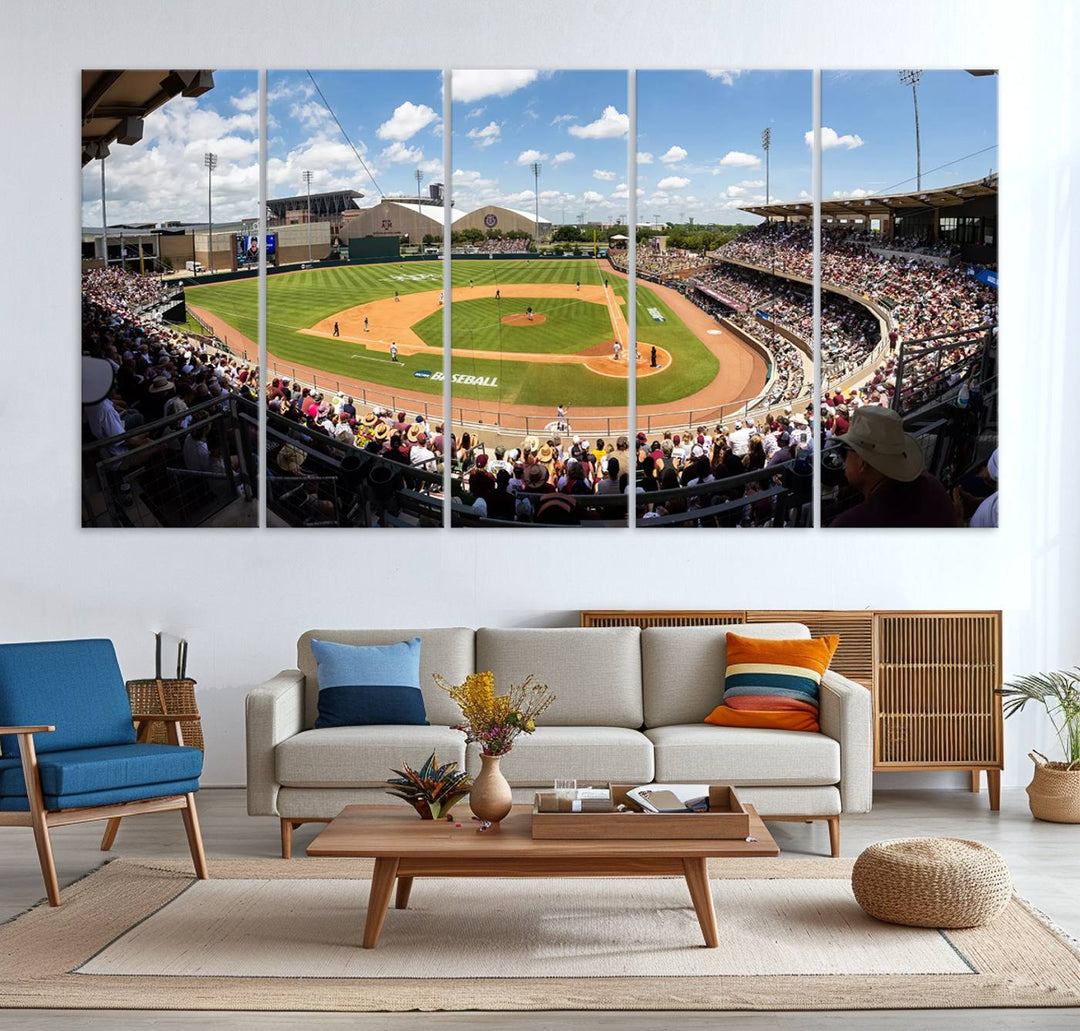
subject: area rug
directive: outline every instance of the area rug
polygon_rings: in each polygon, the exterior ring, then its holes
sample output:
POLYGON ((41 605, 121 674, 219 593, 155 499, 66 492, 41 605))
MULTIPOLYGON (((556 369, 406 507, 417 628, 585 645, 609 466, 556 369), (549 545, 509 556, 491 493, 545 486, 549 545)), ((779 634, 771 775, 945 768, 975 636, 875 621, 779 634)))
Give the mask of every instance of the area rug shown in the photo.
POLYGON ((989 927, 948 932, 896 927, 865 918, 849 891, 850 860, 719 860, 710 864, 721 948, 706 949, 682 879, 416 879, 408 910, 390 910, 377 949, 360 949, 371 865, 366 860, 222 860, 211 864, 211 882, 195 882, 186 862, 115 860, 66 890, 61 908, 37 907, 0 928, 0 1007, 369 1011, 601 1009, 850 1009, 1080 1005, 1080 954, 1074 944, 1018 899, 989 927))

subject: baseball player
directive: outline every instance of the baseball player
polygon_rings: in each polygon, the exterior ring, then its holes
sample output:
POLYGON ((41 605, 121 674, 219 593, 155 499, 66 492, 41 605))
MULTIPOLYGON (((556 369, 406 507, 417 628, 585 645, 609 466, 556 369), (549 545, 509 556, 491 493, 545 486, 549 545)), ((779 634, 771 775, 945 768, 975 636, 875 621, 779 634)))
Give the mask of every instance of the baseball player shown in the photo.
POLYGON ((392 341, 390 347, 391 361, 395 363, 398 362, 398 350, 396 342, 392 341))

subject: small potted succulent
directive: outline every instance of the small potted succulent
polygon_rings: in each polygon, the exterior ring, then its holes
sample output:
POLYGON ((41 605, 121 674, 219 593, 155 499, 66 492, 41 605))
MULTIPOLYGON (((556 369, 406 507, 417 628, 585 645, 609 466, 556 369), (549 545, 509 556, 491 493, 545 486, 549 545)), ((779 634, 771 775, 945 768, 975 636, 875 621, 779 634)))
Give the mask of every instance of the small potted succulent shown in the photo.
POLYGON ((387 780, 388 784, 394 786, 387 793, 403 799, 415 808, 421 817, 426 820, 450 819, 453 807, 470 793, 472 781, 464 771, 458 771, 456 761, 439 765, 434 750, 418 771, 403 762, 403 770, 393 770, 398 776, 387 780))
POLYGON ((1006 718, 1022 711, 1029 701, 1044 706, 1061 746, 1065 761, 1051 761, 1039 752, 1032 751, 1029 755, 1035 765, 1034 777, 1027 789, 1030 808, 1035 819, 1066 823, 1080 823, 1080 667, 1076 669, 1024 675, 1006 684, 1001 693, 1005 699, 1003 709, 1006 718))

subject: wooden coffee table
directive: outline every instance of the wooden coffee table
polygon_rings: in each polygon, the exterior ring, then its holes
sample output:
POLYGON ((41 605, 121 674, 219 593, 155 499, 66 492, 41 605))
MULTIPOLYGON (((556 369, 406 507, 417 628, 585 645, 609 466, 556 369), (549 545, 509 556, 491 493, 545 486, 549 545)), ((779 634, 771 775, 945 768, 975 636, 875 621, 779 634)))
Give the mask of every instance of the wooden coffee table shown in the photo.
POLYGON ((518 805, 500 825, 482 832, 464 807, 459 821, 424 821, 404 806, 348 806, 316 837, 306 851, 311 856, 375 858, 363 942, 364 948, 375 948, 396 883, 396 909, 406 909, 414 877, 535 877, 684 876, 707 947, 718 947, 717 927, 707 870, 707 859, 719 857, 776 857, 780 850, 754 809, 749 805, 751 840, 692 840, 652 839, 574 840, 532 839, 530 806, 518 805))

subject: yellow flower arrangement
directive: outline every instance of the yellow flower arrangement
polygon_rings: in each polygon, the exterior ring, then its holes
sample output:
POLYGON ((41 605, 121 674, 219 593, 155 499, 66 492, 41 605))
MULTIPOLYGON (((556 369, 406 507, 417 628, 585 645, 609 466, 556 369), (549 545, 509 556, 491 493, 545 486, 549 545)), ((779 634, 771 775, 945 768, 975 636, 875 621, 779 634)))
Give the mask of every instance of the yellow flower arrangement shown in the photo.
POLYGON ((507 694, 495 695, 495 675, 489 670, 468 675, 461 685, 448 684, 438 673, 433 676, 438 687, 448 693, 462 712, 462 722, 453 728, 466 732, 468 742, 478 742, 484 755, 501 756, 509 751, 519 733, 534 733, 536 726, 536 719, 555 699, 547 685, 535 682, 532 673, 519 685, 511 685, 507 694))

